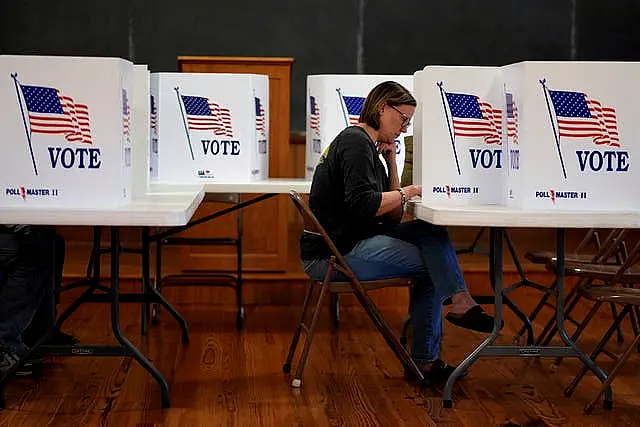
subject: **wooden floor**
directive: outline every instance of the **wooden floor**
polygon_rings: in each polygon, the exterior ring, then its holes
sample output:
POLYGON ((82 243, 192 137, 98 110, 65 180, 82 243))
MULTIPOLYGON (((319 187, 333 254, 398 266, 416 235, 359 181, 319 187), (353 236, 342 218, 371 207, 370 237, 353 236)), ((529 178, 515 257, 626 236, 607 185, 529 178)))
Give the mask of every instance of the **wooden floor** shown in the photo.
MULTIPOLYGON (((246 329, 236 332, 233 307, 216 305, 206 297, 207 289, 171 288, 166 293, 190 322, 191 344, 182 346, 178 327, 165 313, 145 340, 140 338, 138 306, 129 304, 122 311, 123 331, 165 374, 170 384, 173 408, 162 411, 158 386, 144 370, 130 359, 66 357, 53 358, 41 378, 14 380, 7 387, 7 409, 0 411, 0 426, 151 426, 155 425, 178 426, 403 426, 433 425, 454 426, 637 425, 640 415, 637 358, 629 362, 614 385, 615 401, 614 410, 605 412, 599 405, 592 415, 583 415, 582 408, 595 391, 597 382, 589 375, 571 399, 563 398, 562 391, 578 368, 577 361, 565 361, 555 373, 550 370, 550 360, 480 359, 473 367, 469 376, 455 386, 454 409, 443 409, 439 390, 418 388, 405 381, 399 364, 359 307, 345 307, 342 323, 337 331, 332 329, 326 315, 322 318, 306 370, 301 391, 292 390, 281 368, 298 313, 298 307, 248 307, 246 329)), ((112 343, 106 305, 83 306, 67 323, 65 329, 77 335, 87 344, 112 343)), ((483 339, 482 335, 444 324, 443 357, 451 363, 460 361, 483 339)), ((605 310, 582 344, 586 349, 593 346, 611 316, 605 310)), ((384 310, 391 323, 399 326, 406 309, 401 305, 384 310)), ((517 323, 509 312, 501 341, 509 344, 517 323)), ((537 294, 521 291, 516 300, 529 311, 537 294)), ((68 304, 74 295, 66 293, 62 305, 68 304)))

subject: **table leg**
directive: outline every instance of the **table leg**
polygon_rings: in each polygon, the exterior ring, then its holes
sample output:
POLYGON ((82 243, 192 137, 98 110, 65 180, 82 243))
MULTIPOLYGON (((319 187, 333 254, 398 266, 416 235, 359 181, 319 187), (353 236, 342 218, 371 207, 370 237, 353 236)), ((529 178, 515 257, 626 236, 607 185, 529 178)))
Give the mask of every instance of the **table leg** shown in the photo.
MULTIPOLYGON (((602 369, 581 350, 570 338, 566 330, 564 319, 564 294, 565 262, 565 229, 558 228, 557 233, 556 258, 557 294, 556 311, 556 322, 559 335, 564 343, 572 349, 573 355, 577 356, 604 384, 607 380, 607 376, 602 369)), ((613 397, 611 388, 609 384, 604 393, 604 398, 603 407, 610 409, 613 405, 613 397)), ((565 395, 568 396, 565 390, 565 395)))
POLYGON ((502 325, 503 309, 502 303, 503 297, 503 243, 504 229, 500 228, 492 228, 490 234, 490 244, 491 248, 489 257, 490 267, 490 274, 493 278, 494 296, 494 327, 492 333, 468 356, 458 365, 447 381, 444 389, 443 398, 443 406, 446 408, 451 408, 453 404, 452 399, 452 392, 454 383, 478 358, 486 347, 494 343, 499 334, 502 325))
POLYGON ((124 337, 120 328, 119 297, 119 280, 120 254, 119 250, 120 242, 120 228, 115 226, 111 228, 111 322, 112 330, 116 339, 131 355, 141 366, 145 368, 158 383, 161 389, 161 403, 163 408, 167 408, 171 407, 168 383, 164 377, 148 359, 124 337))
MULTIPOLYGON (((162 238, 157 238, 156 241, 155 275, 153 289, 156 293, 161 295, 162 293, 162 238)), ((159 320, 159 303, 154 303, 152 307, 152 315, 151 313, 152 324, 157 324, 159 320)))
MULTIPOLYGON (((150 296, 150 257, 149 250, 150 252, 149 237, 149 227, 142 227, 141 245, 142 253, 141 268, 142 266, 142 293, 146 296, 150 296)), ((150 308, 150 302, 148 301, 142 303, 141 310, 141 335, 145 336, 147 332, 148 328, 150 308)))
MULTIPOLYGON (((494 228, 490 228, 490 251, 489 272, 490 282, 495 294, 495 285, 497 278, 497 267, 495 263, 491 258, 496 249, 497 240, 496 239, 495 233, 500 234, 503 240, 500 241, 500 253, 504 254, 504 241, 506 241, 514 262, 519 263, 517 259, 517 254, 511 252, 510 238, 509 238, 506 230, 502 229, 498 230, 494 228)), ((530 320, 526 314, 520 310, 520 308, 503 292, 502 298, 504 303, 523 323, 523 327, 527 332, 527 345, 533 345, 534 341, 534 334, 533 327, 530 320)), ((500 277, 503 278, 502 266, 500 270, 500 277)), ((503 259, 500 260, 500 265, 503 265, 503 259)), ((504 291, 504 282, 501 288, 504 291)), ((521 272, 521 277, 523 273, 521 272)))

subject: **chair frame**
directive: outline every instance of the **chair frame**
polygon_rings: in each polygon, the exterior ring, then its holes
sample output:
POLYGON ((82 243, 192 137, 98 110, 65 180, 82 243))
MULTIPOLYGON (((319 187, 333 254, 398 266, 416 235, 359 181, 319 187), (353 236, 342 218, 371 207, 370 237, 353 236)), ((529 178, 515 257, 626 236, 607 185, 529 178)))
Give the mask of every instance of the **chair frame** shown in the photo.
POLYGON ((291 366, 302 331, 306 332, 306 337, 303 349, 295 372, 291 382, 292 387, 297 388, 301 386, 303 372, 309 352, 318 317, 324 298, 328 292, 335 294, 348 292, 353 293, 358 301, 383 337, 406 371, 420 382, 424 382, 424 377, 408 352, 369 295, 367 291, 384 287, 397 286, 412 286, 415 280, 409 277, 368 281, 360 281, 315 216, 302 198, 297 192, 292 190, 288 193, 303 220, 304 226, 304 232, 321 236, 332 253, 323 281, 319 282, 310 280, 305 297, 299 323, 290 345, 288 355, 283 367, 285 373, 291 373, 291 366), (315 303, 315 307, 309 326, 305 321, 313 290, 320 286, 320 293, 315 303), (348 280, 338 282, 330 280, 335 272, 341 273, 348 280))
MULTIPOLYGON (((625 229, 613 229, 601 243, 592 257, 590 263, 593 264, 604 264, 612 257, 616 257, 618 264, 622 263, 621 252, 625 252, 625 244, 624 240, 627 235, 629 230, 625 229)), ((578 287, 590 279, 583 278, 579 280, 565 299, 566 303, 564 312, 565 318, 570 319, 569 315, 578 304, 582 297, 577 293, 578 287)), ((548 321, 537 339, 536 345, 548 345, 555 335, 557 331, 554 327, 556 323, 555 317, 548 321)), ((589 311, 581 323, 572 319, 577 328, 571 338, 575 343, 601 305, 595 304, 589 311)), ((547 271, 556 272, 555 259, 551 258, 546 265, 547 271)), ((563 358, 556 358, 553 364, 553 368, 557 368, 563 358)), ((613 317, 617 317, 617 311, 613 305, 611 306, 613 317)), ((568 263, 574 265, 579 261, 569 260, 568 263)))
MULTIPOLYGON (((536 318, 545 306, 554 308, 553 304, 548 303, 549 298, 556 293, 557 285, 557 280, 554 280, 549 287, 544 287, 536 288, 544 293, 528 317, 531 322, 534 322, 536 318)), ((593 242, 597 251, 600 247, 600 242, 598 230, 591 228, 585 235, 573 253, 577 258, 582 251, 593 242)), ((535 264, 547 264, 556 255, 552 252, 548 251, 540 251, 530 250, 525 253, 524 258, 535 264)), ((514 337, 514 341, 518 342, 526 330, 525 325, 518 332, 514 337)), ((568 255, 567 262, 571 260, 571 256, 568 255)))
MULTIPOLYGON (((584 280, 577 285, 577 293, 581 296, 595 302, 594 306, 599 306, 603 303, 621 304, 623 307, 589 357, 594 361, 602 352, 615 361, 615 365, 608 374, 606 381, 602 383, 598 392, 585 406, 584 411, 590 413, 601 396, 610 385, 623 365, 640 342, 640 333, 634 327, 634 338, 630 344, 620 355, 616 356, 604 349, 606 345, 627 314, 633 317, 640 305, 640 289, 629 287, 640 280, 640 271, 631 268, 640 261, 640 241, 638 241, 624 262, 614 268, 607 266, 603 268, 601 264, 577 263, 567 266, 564 273, 568 276, 574 276, 584 280), (605 281, 606 285, 594 285, 594 280, 605 281)), ((586 373, 586 369, 582 368, 564 392, 567 397, 571 396, 586 373)))

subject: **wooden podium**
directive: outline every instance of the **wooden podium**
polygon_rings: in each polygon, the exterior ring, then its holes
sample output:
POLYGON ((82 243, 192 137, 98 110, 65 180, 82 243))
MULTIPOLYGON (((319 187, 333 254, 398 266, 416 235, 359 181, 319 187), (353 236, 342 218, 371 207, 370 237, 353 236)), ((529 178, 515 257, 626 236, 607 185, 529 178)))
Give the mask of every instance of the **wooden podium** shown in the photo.
MULTIPOLYGON (((291 177, 290 164, 289 130, 290 124, 290 101, 292 58, 181 56, 177 58, 179 72, 200 73, 246 73, 268 75, 269 82, 269 177, 291 177)), ((285 272, 287 264, 288 221, 290 208, 287 195, 275 197, 245 209, 243 213, 243 271, 278 272, 285 272)), ((201 247, 193 245, 182 249, 179 257, 181 269, 203 269, 236 270, 236 256, 233 248, 223 247, 201 247)), ((184 233, 184 237, 225 237, 235 232, 237 218, 236 214, 230 214, 198 226, 184 233)), ((194 218, 201 217, 229 206, 214 201, 204 202, 198 210, 194 218)), ((250 198, 257 195, 244 195, 243 199, 250 198)))

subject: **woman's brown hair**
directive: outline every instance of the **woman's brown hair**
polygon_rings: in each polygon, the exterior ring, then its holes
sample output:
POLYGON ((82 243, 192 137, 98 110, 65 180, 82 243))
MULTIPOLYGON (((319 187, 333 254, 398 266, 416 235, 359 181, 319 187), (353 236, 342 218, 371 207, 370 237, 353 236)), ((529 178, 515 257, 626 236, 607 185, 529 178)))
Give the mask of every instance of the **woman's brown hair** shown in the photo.
POLYGON ((393 81, 386 81, 379 84, 372 89, 365 100, 359 119, 359 123, 364 123, 372 127, 373 129, 378 130, 380 125, 380 111, 383 105, 395 106, 404 105, 416 106, 417 102, 410 92, 404 87, 398 83, 393 81))

